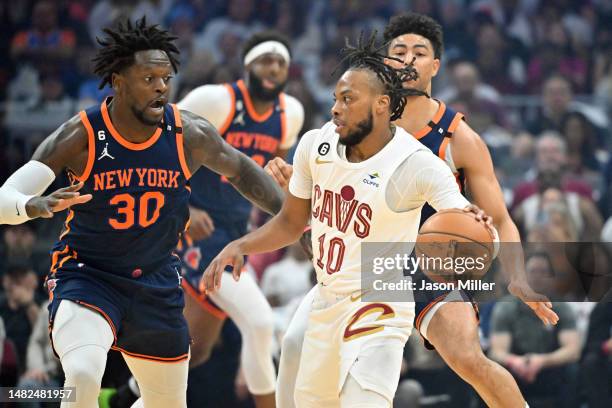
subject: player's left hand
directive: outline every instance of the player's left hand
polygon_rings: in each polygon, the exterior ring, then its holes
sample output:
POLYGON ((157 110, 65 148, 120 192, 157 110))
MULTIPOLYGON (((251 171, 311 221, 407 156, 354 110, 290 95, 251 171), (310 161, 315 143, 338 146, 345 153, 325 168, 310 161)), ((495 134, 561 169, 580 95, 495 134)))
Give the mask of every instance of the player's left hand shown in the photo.
POLYGON ((484 222, 487 229, 491 235, 492 238, 495 239, 496 235, 495 229, 493 225, 493 218, 485 213, 484 210, 473 204, 471 204, 463 208, 463 212, 471 212, 475 214, 476 220, 484 222))
POLYGON ((508 287, 509 292, 514 296, 518 298, 528 305, 532 310, 545 325, 556 325, 559 319, 558 315, 553 311, 551 301, 545 296, 537 293, 525 282, 515 282, 510 283, 508 287))
POLYGON ((232 273, 234 280, 238 281, 244 265, 244 257, 240 250, 237 241, 233 241, 226 246, 212 261, 205 271, 200 282, 200 290, 208 292, 212 292, 218 290, 221 285, 221 278, 226 266, 230 265, 234 267, 232 273))

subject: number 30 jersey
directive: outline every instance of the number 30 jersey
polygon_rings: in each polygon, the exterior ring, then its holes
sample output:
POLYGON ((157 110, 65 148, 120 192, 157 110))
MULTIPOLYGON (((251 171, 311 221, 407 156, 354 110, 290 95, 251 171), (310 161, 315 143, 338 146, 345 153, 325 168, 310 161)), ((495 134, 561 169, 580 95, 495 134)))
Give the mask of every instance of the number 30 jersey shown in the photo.
POLYGON ((111 122, 108 108, 111 98, 107 98, 99 107, 94 107, 80 113, 81 120, 87 131, 89 148, 87 164, 83 174, 79 176, 69 173, 71 180, 85 181, 84 187, 80 190, 81 194, 92 194, 93 198, 87 203, 74 206, 70 209, 52 261, 57 269, 62 260, 72 256, 80 263, 126 277, 133 277, 136 270, 139 274, 154 270, 169 261, 189 218, 188 204, 190 192, 188 181, 191 175, 185 161, 180 113, 174 105, 166 104, 162 121, 152 137, 143 143, 132 143, 125 139, 116 129, 111 122))

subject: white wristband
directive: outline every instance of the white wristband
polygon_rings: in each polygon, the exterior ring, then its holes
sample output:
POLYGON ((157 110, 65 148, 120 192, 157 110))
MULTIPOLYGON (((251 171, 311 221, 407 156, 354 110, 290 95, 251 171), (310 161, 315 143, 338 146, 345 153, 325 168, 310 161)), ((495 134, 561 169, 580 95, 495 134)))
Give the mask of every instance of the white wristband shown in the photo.
POLYGON ((43 163, 36 161, 29 161, 9 177, 0 189, 0 224, 20 224, 29 220, 26 210, 26 204, 32 197, 39 196, 44 192, 55 179, 55 175, 52 169, 43 163))

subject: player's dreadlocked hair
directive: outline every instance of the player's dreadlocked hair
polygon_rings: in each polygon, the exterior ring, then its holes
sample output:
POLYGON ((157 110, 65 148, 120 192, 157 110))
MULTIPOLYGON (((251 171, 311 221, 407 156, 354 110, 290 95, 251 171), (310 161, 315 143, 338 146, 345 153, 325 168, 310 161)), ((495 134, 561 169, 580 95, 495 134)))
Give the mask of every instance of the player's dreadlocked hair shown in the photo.
POLYGON ((427 93, 414 89, 407 89, 403 87, 403 82, 418 79, 418 73, 414 68, 412 63, 400 69, 393 68, 385 62, 385 58, 401 61, 391 57, 387 57, 382 50, 386 48, 386 44, 376 47, 376 31, 374 31, 368 39, 364 39, 364 33, 362 32, 358 41, 357 46, 350 45, 347 37, 345 47, 342 49, 343 57, 340 64, 348 61, 349 66, 347 70, 356 69, 367 69, 374 73, 381 82, 384 88, 383 94, 390 96, 391 121, 395 121, 401 117, 406 104, 408 96, 428 96, 427 93))
POLYGON ((120 72, 134 63, 134 54, 139 51, 148 50, 161 50, 166 52, 175 73, 179 64, 177 57, 179 50, 172 42, 178 37, 173 36, 166 30, 161 29, 156 25, 147 26, 145 16, 133 23, 128 19, 125 24, 119 23, 115 30, 106 27, 103 31, 108 35, 104 39, 96 38, 97 42, 102 46, 94 58, 94 73, 101 78, 99 89, 103 89, 106 84, 112 85, 112 74, 120 72))

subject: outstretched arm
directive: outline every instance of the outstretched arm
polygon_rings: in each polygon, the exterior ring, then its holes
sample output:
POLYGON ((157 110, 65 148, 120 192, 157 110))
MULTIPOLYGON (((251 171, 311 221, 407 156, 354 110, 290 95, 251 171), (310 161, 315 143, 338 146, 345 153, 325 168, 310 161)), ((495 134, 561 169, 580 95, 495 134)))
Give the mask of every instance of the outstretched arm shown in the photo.
POLYGON ((0 224, 19 224, 38 217, 51 218, 54 212, 59 212, 73 205, 87 202, 92 198, 90 194, 81 196, 78 190, 82 187, 82 183, 60 189, 47 196, 40 197, 60 172, 67 168, 77 175, 82 174, 86 166, 88 154, 88 135, 78 114, 61 126, 44 140, 34 153, 32 160, 13 173, 0 189, 0 224))
POLYGON ((317 131, 311 131, 303 136, 295 155, 295 163, 286 200, 280 213, 262 227, 238 240, 227 245, 211 263, 204 273, 201 283, 201 289, 212 291, 219 288, 223 271, 226 265, 233 265, 234 280, 239 278, 243 263, 243 255, 268 251, 280 248, 294 242, 301 237, 310 217, 311 209, 311 196, 313 182, 308 162, 310 150, 317 131))
POLYGON ((283 192, 273 180, 260 166, 244 154, 226 143, 212 124, 205 119, 186 111, 181 111, 181 117, 183 122, 185 150, 187 165, 193 174, 201 165, 207 167, 221 175, 225 176, 236 189, 247 199, 268 213, 275 214, 279 212, 283 202, 283 192))
POLYGON ((475 203, 493 218, 493 222, 499 234, 500 240, 504 244, 500 249, 499 257, 503 271, 510 280, 509 291, 528 305, 545 324, 556 324, 558 317, 552 309, 552 305, 548 299, 534 292, 528 285, 524 267, 524 256, 519 233, 506 208, 501 189, 495 175, 492 161, 488 150, 481 138, 463 121, 458 127, 451 141, 451 151, 456 167, 464 169, 469 191, 472 195, 475 203))

